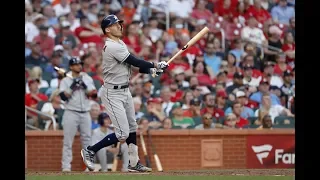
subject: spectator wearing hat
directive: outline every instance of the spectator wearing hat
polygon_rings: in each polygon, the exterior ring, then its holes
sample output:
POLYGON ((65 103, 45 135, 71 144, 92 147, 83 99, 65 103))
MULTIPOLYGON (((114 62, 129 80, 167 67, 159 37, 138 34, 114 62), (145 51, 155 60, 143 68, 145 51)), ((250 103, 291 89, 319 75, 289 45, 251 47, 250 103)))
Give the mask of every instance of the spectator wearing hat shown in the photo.
POLYGON ((292 71, 292 69, 286 62, 286 55, 284 54, 278 54, 277 56, 276 54, 276 59, 277 63, 274 67, 274 73, 275 75, 282 76, 285 71, 288 71, 286 70, 292 71))
MULTIPOLYGON (((48 101, 48 97, 44 94, 39 92, 39 79, 32 79, 28 81, 28 86, 30 89, 30 93, 25 94, 25 105, 31 108, 36 109, 37 109, 37 106, 40 101, 48 101)), ((27 114, 28 124, 30 124, 36 127, 39 127, 38 117, 36 113, 29 111, 27 111, 27 114)))
POLYGON ((271 17, 270 13, 261 6, 261 0, 253 0, 254 4, 255 5, 250 6, 247 10, 246 13, 246 17, 252 16, 256 18, 258 22, 262 23, 263 25, 264 23, 264 22, 270 19, 271 19, 271 17))
POLYGON ((216 95, 216 105, 217 109, 219 109, 223 111, 225 111, 227 107, 226 100, 227 102, 228 96, 226 92, 227 91, 221 90, 217 90, 216 95))
POLYGON ((207 112, 211 113, 214 118, 218 119, 224 117, 224 111, 220 110, 222 109, 217 108, 215 102, 215 97, 210 93, 208 93, 203 96, 204 109, 203 107, 201 110, 201 114, 203 114, 207 112))
MULTIPOLYGON (((246 92, 241 91, 237 91, 236 94, 236 99, 235 101, 240 103, 242 108, 241 109, 240 116, 245 119, 249 118, 247 117, 252 117, 254 116, 254 112, 252 108, 246 106, 247 102, 248 104, 248 99, 245 93, 246 92)), ((232 109, 232 107, 230 107, 224 111, 226 115, 233 112, 232 109)))
POLYGON ((188 117, 194 118, 202 116, 201 115, 201 102, 198 98, 195 98, 191 99, 190 103, 190 107, 189 109, 185 109, 183 113, 183 116, 188 117))
POLYGON ((279 0, 279 1, 278 5, 272 8, 271 12, 272 18, 275 23, 279 23, 288 25, 289 23, 290 18, 295 17, 295 11, 294 7, 292 7, 288 6, 287 1, 288 0, 279 0))
POLYGON ((286 57, 286 62, 292 67, 294 67, 295 53, 295 45, 294 38, 292 32, 286 32, 284 36, 284 43, 282 47, 282 51, 285 53, 286 57))
POLYGON ((58 17, 63 16, 71 12, 70 5, 68 0, 60 0, 60 3, 57 3, 57 4, 53 6, 54 12, 55 10, 55 15, 58 17))
MULTIPOLYGON (((265 78, 263 78, 260 82, 258 89, 258 91, 254 93, 250 96, 250 100, 257 102, 260 104, 261 104, 262 95, 269 92, 270 85, 269 81, 265 78)), ((274 94, 270 94, 271 102, 272 105, 280 105, 281 103, 280 104, 280 99, 275 95, 274 94)))
POLYGON ((257 77, 253 77, 253 66, 249 65, 251 64, 247 64, 243 66, 243 72, 244 76, 243 80, 243 84, 253 88, 256 89, 257 86, 258 88, 261 78, 261 77, 260 75, 257 79, 257 77))
POLYGON ((214 43, 208 42, 206 45, 204 56, 204 61, 207 65, 209 67, 212 69, 214 75, 217 75, 220 69, 221 61, 221 57, 218 57, 215 52, 214 49, 214 43))
POLYGON ((156 129, 157 129, 161 126, 161 122, 164 120, 165 116, 164 112, 162 110, 162 99, 160 98, 149 98, 147 102, 147 106, 146 110, 147 110, 144 116, 149 122, 149 127, 156 129))
POLYGON ((55 47, 54 39, 52 37, 48 36, 48 28, 50 28, 46 25, 41 25, 39 28, 40 32, 38 36, 35 36, 34 41, 39 42, 40 47, 42 54, 48 58, 50 58, 52 56, 54 45, 55 47))
POLYGON ((61 25, 60 31, 55 38, 55 45, 62 45, 64 46, 67 42, 70 43, 72 49, 76 47, 78 43, 77 42, 76 38, 71 31, 70 28, 71 25, 69 21, 65 20, 61 22, 60 27, 61 25))
MULTIPOLYGON (((100 113, 98 117, 99 125, 99 127, 93 130, 91 142, 92 146, 104 138, 108 135, 114 133, 114 129, 112 125, 112 123, 108 114, 104 113, 100 113)), ((96 155, 98 155, 96 157, 98 161, 101 166, 101 168, 99 171, 103 172, 107 172, 108 170, 107 161, 108 163, 107 156, 108 152, 110 152, 115 155, 119 154, 119 149, 115 147, 109 146, 99 150, 96 155)), ((120 144, 120 148, 122 153, 122 167, 121 171, 126 173, 128 165, 129 161, 128 152, 128 147, 126 143, 120 144)))
POLYGON ((229 94, 233 92, 234 90, 239 88, 243 86, 244 86, 243 79, 244 77, 242 73, 240 72, 236 72, 235 74, 234 72, 233 79, 233 84, 229 86, 226 88, 226 92, 229 94))
POLYGON ((48 63, 48 59, 47 57, 42 55, 40 44, 41 43, 37 41, 33 41, 30 43, 31 53, 31 54, 26 57, 25 58, 25 64, 36 66, 44 66, 48 63))
POLYGON ((293 87, 294 89, 294 84, 292 82, 293 75, 292 71, 288 70, 286 70, 283 74, 283 86, 279 89, 281 89, 281 97, 282 101, 286 108, 287 107, 288 109, 288 103, 289 97, 293 95, 294 94, 293 87))
POLYGON ((268 45, 274 48, 276 48, 279 50, 276 50, 268 48, 264 48, 265 58, 267 61, 276 62, 275 57, 278 54, 283 50, 281 50, 282 46, 281 37, 283 32, 282 31, 278 26, 274 25, 273 25, 269 27, 269 31, 268 31, 270 35, 268 38, 268 45))
POLYGON ((266 115, 270 115, 272 120, 273 125, 274 123, 275 116, 276 117, 281 115, 285 115, 290 117, 294 117, 294 116, 290 111, 290 110, 281 105, 277 104, 273 105, 272 103, 271 96, 273 94, 268 93, 264 93, 261 100, 261 104, 260 108, 255 111, 255 115, 262 123, 262 118, 266 115))
POLYGON ((213 122, 212 115, 209 113, 205 113, 202 117, 202 123, 194 127, 196 128, 193 129, 202 130, 209 129, 213 129, 215 128, 215 124, 213 122))
POLYGON ((280 88, 283 84, 283 80, 282 82, 281 76, 278 76, 274 74, 274 63, 269 61, 264 63, 263 72, 263 77, 267 79, 268 79, 269 82, 271 86, 276 86, 280 88))
POLYGON ((241 34, 241 38, 245 40, 259 44, 263 44, 266 45, 267 43, 266 38, 263 32, 260 28, 257 27, 257 21, 255 17, 256 16, 251 15, 248 19, 248 25, 243 28, 242 27, 241 34))
POLYGON ((174 126, 179 126, 183 129, 185 129, 190 126, 194 126, 195 124, 192 118, 184 116, 183 114, 182 103, 178 102, 176 102, 172 107, 171 113, 172 115, 172 121, 174 126))

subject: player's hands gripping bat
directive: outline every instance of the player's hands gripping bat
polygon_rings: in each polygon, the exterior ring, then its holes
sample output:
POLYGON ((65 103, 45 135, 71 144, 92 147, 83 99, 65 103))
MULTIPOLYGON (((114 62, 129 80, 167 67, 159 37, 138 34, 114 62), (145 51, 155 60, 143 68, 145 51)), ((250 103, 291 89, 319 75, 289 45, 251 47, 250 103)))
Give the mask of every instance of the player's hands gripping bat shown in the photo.
POLYGON ((146 162, 146 166, 151 168, 151 165, 149 156, 148 156, 146 147, 144 139, 142 133, 140 133, 140 138, 141 144, 143 151, 146 162))
MULTIPOLYGON (((111 171, 114 172, 117 170, 118 162, 119 159, 117 158, 117 154, 115 154, 114 157, 112 166, 111 171)), ((120 149, 120 142, 118 142, 116 147, 120 149)))
POLYGON ((163 71, 163 69, 151 68, 150 69, 150 73, 152 76, 153 77, 159 76, 163 71))
POLYGON ((159 172, 163 172, 163 169, 159 158, 156 152, 155 146, 153 145, 151 135, 149 131, 149 129, 147 130, 148 138, 149 142, 152 147, 152 151, 154 156, 154 158, 156 165, 157 169, 159 172))

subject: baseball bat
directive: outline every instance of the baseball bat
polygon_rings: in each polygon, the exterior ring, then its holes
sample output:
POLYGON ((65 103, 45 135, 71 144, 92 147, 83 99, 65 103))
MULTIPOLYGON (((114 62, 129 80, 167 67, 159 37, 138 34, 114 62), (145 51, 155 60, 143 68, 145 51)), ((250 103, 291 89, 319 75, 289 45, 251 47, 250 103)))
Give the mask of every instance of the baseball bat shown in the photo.
POLYGON ((147 151, 144 139, 142 133, 140 133, 140 139, 144 155, 146 161, 146 165, 147 167, 151 167, 150 159, 148 153, 147 155, 147 151))
MULTIPOLYGON (((206 34, 210 31, 208 27, 204 27, 201 31, 196 34, 192 39, 188 41, 186 45, 184 45, 182 49, 181 49, 170 59, 169 59, 167 63, 169 64, 178 56, 182 54, 180 53, 182 53, 189 47, 193 45, 199 40, 206 34)), ((155 77, 155 74, 152 74, 152 77, 155 77)))
POLYGON ((155 146, 153 145, 152 140, 151 133, 150 135, 149 129, 147 130, 148 138, 149 142, 152 147, 152 150, 153 154, 157 169, 159 172, 163 172, 163 169, 159 158, 156 152, 155 146))
POLYGON ((65 70, 56 66, 53 68, 60 74, 64 74, 64 76, 69 76, 67 77, 73 78, 71 74, 67 74, 65 70))
MULTIPOLYGON (((113 172, 115 172, 117 169, 118 163, 118 159, 117 155, 114 155, 113 164, 111 170, 113 172)), ((116 147, 120 149, 120 142, 118 142, 116 147)))

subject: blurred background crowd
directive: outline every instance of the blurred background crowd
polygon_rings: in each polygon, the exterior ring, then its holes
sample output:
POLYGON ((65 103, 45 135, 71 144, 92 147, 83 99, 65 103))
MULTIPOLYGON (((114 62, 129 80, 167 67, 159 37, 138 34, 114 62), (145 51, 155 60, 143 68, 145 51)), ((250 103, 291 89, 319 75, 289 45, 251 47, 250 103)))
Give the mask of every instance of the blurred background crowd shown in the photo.
MULTIPOLYGON (((173 61, 163 75, 154 78, 134 72, 131 79, 130 88, 133 95, 137 121, 140 129, 202 129, 253 128, 257 129, 270 128, 294 128, 295 117, 295 0, 25 0, 25 74, 26 84, 25 105, 55 117, 59 129, 63 128, 61 121, 64 108, 57 89, 62 77, 55 72, 54 65, 68 70, 68 61, 71 56, 79 56, 83 63, 83 70, 93 78, 96 88, 99 89, 103 83, 101 50, 105 41, 99 24, 106 15, 113 14, 124 20, 124 35, 123 39, 131 53, 147 61, 167 61, 206 25, 211 31, 173 61)), ((27 114, 28 124, 41 129, 50 129, 50 118, 28 110, 27 114)), ((97 97, 91 97, 91 106, 92 130, 99 127, 97 119, 100 113, 105 112, 98 93, 97 97)))

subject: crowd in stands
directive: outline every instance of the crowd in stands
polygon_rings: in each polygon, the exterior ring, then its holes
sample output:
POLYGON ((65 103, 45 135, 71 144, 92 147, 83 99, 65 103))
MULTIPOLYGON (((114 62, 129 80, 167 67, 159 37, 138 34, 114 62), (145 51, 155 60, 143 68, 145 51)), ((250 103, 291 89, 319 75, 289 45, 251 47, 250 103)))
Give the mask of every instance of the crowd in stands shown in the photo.
MULTIPOLYGON (((101 50, 104 44, 104 38, 99 24, 106 15, 113 14, 124 21, 124 36, 122 40, 127 44, 130 53, 147 61, 167 61, 206 25, 211 31, 194 45, 189 47, 171 63, 167 70, 160 76, 154 78, 149 75, 141 74, 134 68, 130 83, 130 89, 133 95, 137 121, 140 129, 207 129, 252 128, 256 129, 271 128, 294 128, 295 117, 295 0, 289 0, 25 0, 25 74, 26 84, 25 105, 55 117, 59 129, 63 128, 61 121, 64 108, 58 89, 62 76, 55 71, 54 66, 68 70, 68 62, 71 56, 79 56, 83 63, 83 70, 93 78, 96 87, 98 91, 103 83, 101 50)), ((28 111, 27 116, 27 123, 41 129, 52 129, 50 118, 28 111)), ((92 129, 98 128, 97 117, 106 110, 100 100, 99 95, 91 98, 92 129)))

